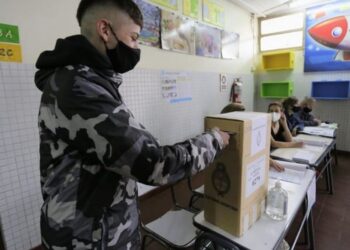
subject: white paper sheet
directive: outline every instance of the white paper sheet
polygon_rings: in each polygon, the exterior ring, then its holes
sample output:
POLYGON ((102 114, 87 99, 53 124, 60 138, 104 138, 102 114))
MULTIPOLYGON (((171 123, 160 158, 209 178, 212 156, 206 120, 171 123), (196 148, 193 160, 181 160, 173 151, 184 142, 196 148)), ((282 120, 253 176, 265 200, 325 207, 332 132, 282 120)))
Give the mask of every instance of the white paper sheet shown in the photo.
POLYGON ((246 197, 247 198, 260 187, 263 185, 265 178, 265 171, 266 157, 262 156, 247 166, 246 175, 245 198, 246 197))
POLYGON ((270 168, 269 175, 270 178, 277 179, 297 184, 300 184, 305 175, 308 165, 281 161, 276 161, 285 168, 285 171, 281 172, 279 172, 276 170, 272 168, 270 168))
POLYGON ((314 164, 316 160, 316 155, 312 152, 308 150, 309 151, 303 150, 297 150, 293 157, 293 160, 297 162, 303 162, 311 164, 314 164))
POLYGON ((268 121, 266 116, 262 116, 254 119, 252 119, 252 124, 251 143, 251 156, 252 156, 264 149, 265 149, 266 145, 267 132, 267 121, 268 121))
POLYGON ((307 192, 308 204, 307 214, 308 216, 310 212, 312 208, 312 207, 316 201, 316 177, 314 177, 311 184, 310 185, 307 192))
POLYGON ((304 127, 303 132, 304 133, 315 135, 319 135, 329 137, 334 137, 335 135, 335 129, 328 128, 316 127, 304 127))

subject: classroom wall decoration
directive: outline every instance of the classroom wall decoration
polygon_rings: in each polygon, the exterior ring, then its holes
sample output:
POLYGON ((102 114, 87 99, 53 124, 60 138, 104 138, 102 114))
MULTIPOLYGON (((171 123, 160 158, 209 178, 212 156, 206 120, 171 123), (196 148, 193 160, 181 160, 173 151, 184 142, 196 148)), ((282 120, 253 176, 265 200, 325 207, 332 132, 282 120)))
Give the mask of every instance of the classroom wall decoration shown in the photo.
POLYGON ((212 24, 221 28, 225 27, 224 26, 224 8, 216 3, 215 1, 211 0, 203 0, 203 21, 208 22, 206 23, 212 24))
POLYGON ((239 58, 239 34, 234 32, 229 32, 222 30, 221 33, 221 50, 222 58, 227 59, 235 59, 239 58))
POLYGON ((150 0, 150 2, 152 2, 164 7, 174 10, 178 10, 178 1, 176 0, 150 0))
POLYGON ((346 1, 340 1, 328 4, 308 9, 306 15, 305 49, 305 56, 304 71, 306 72, 319 71, 331 71, 350 70, 350 33, 349 29, 350 21, 350 2, 346 1))
POLYGON ((194 21, 186 18, 182 16, 176 14, 162 9, 161 16, 161 30, 162 34, 161 37, 161 41, 162 49, 174 51, 182 53, 191 54, 195 54, 195 42, 194 25, 194 21))
POLYGON ((189 17, 191 17, 198 20, 199 18, 200 3, 200 0, 183 0, 183 14, 189 17))
POLYGON ((143 15, 143 27, 140 34, 140 44, 147 45, 147 46, 160 47, 160 9, 157 7, 141 0, 135 0, 135 2, 139 7, 143 15))
POLYGON ((221 58, 221 32, 219 29, 211 27, 198 23, 197 22, 195 28, 196 40, 195 38, 196 44, 196 55, 217 58, 221 58))
POLYGON ((0 23, 0 61, 11 62, 22 62, 22 56, 19 35, 19 31, 18 26, 0 23))

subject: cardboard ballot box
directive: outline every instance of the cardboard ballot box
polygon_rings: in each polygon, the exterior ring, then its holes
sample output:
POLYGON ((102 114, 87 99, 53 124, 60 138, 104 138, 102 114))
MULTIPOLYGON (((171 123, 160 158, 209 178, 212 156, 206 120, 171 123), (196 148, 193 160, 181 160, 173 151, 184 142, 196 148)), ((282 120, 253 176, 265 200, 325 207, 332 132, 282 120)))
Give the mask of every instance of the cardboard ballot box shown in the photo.
POLYGON ((236 236, 240 236, 258 219, 265 209, 265 198, 267 193, 270 145, 271 121, 271 116, 266 113, 244 112, 234 112, 212 116, 205 117, 205 126, 207 130, 216 127, 231 134, 229 145, 221 152, 213 163, 207 169, 205 175, 205 196, 204 215, 206 220, 211 223, 236 236))

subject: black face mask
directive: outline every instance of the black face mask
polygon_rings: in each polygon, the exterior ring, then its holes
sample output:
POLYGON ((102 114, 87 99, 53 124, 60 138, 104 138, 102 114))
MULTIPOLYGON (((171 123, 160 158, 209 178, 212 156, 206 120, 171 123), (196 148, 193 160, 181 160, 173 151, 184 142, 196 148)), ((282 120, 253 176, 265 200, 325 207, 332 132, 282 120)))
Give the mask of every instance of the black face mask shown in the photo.
POLYGON ((298 106, 293 106, 292 109, 293 112, 296 112, 300 111, 301 108, 298 106))
POLYGON ((309 113, 313 110, 307 107, 304 107, 303 110, 305 113, 309 113))
POLYGON ((106 46, 106 51, 107 55, 111 62, 114 70, 119 73, 124 73, 133 69, 139 61, 141 52, 140 49, 135 49, 128 46, 124 43, 119 40, 113 30, 110 24, 109 26, 113 35, 118 42, 117 46, 113 49, 108 49, 106 46))

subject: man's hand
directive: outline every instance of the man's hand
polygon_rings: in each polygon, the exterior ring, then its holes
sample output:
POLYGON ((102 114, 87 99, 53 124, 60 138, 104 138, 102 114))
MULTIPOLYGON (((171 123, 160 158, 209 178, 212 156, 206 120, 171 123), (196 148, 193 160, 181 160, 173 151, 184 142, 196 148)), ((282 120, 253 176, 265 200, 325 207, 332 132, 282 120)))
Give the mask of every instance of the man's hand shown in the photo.
POLYGON ((217 130, 217 131, 220 135, 223 141, 223 148, 225 148, 229 143, 230 136, 229 133, 222 131, 218 129, 217 130))

